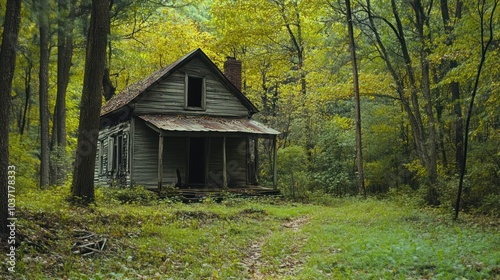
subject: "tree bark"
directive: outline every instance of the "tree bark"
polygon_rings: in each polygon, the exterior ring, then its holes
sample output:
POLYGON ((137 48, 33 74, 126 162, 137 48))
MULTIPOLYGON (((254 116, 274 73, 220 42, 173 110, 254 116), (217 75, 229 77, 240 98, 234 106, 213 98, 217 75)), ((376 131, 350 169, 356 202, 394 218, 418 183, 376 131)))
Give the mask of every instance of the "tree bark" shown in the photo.
POLYGON ((25 89, 25 100, 24 107, 21 112, 22 114, 20 117, 20 121, 18 126, 19 128, 19 134, 22 135, 24 134, 28 113, 30 107, 31 89, 31 78, 32 74, 31 74, 33 66, 31 59, 28 60, 28 65, 26 66, 25 73, 26 75, 24 83, 25 89))
POLYGON ((61 157, 65 157, 66 141, 66 99, 67 87, 69 83, 70 73, 70 69, 72 61, 73 45, 73 25, 71 22, 71 12, 72 8, 70 8, 71 2, 67 0, 58 0, 58 10, 59 14, 58 33, 57 78, 57 92, 56 103, 54 112, 53 133, 53 138, 52 151, 56 153, 57 162, 53 163, 54 174, 52 183, 60 185, 64 183, 67 169, 61 157))
POLYGON ((351 60, 352 64, 353 79, 355 106, 355 116, 356 138, 356 159, 358 175, 358 188, 359 194, 366 196, 366 192, 364 182, 364 170, 363 166, 362 145, 361 118, 359 88, 358 69, 357 65, 355 45, 352 20, 350 0, 345 0, 346 8, 346 15, 347 19, 349 40, 351 60))
POLYGON ((103 90, 102 79, 106 63, 106 52, 107 36, 109 32, 110 24, 109 16, 110 4, 110 0, 93 0, 90 22, 87 40, 86 58, 79 125, 75 167, 72 185, 72 194, 75 198, 79 198, 84 203, 92 203, 94 200, 94 174, 99 126, 99 122, 103 90))
POLYGON ((415 26, 417 30, 420 46, 420 56, 421 80, 420 86, 423 96, 425 102, 424 109, 427 119, 427 151, 426 153, 429 161, 428 164, 427 169, 429 181, 429 192, 427 198, 427 200, 430 204, 435 205, 439 204, 438 194, 434 186, 437 180, 437 137, 436 124, 433 105, 434 101, 432 97, 430 85, 431 81, 430 76, 430 68, 428 59, 430 52, 428 45, 431 40, 429 33, 430 27, 428 21, 428 17, 420 0, 414 0, 410 2, 415 14, 415 26))
POLYGON ((40 52, 39 83, 39 107, 40 129, 40 142, 41 146, 40 151, 40 186, 42 189, 49 186, 50 154, 49 122, 48 96, 49 62, 50 51, 49 48, 49 29, 48 14, 44 3, 38 2, 37 5, 39 16, 39 24, 40 40, 39 44, 40 52))
POLYGON ((9 182, 8 178, 9 156, 9 117, 11 102, 11 95, 12 83, 16 62, 16 54, 18 42, 18 37, 20 25, 21 0, 7 0, 3 29, 2 40, 0 52, 0 143, 0 235, 5 236, 8 232, 8 188, 9 182))

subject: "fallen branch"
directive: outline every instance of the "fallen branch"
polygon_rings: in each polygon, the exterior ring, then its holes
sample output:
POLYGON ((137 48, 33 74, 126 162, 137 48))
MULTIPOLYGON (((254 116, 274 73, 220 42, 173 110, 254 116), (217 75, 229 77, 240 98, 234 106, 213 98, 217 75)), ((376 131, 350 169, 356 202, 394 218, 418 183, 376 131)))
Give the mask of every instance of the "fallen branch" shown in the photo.
POLYGON ((104 251, 106 243, 107 243, 107 239, 92 232, 84 230, 73 230, 73 238, 74 238, 71 249, 74 255, 75 254, 84 256, 88 256, 104 251))

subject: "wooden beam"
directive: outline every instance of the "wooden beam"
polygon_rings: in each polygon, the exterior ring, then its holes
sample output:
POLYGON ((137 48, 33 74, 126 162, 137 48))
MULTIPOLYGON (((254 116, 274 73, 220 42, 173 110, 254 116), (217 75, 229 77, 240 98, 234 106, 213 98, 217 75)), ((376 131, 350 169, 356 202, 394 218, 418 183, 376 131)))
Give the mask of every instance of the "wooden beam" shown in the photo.
POLYGON ((162 186, 163 168, 163 150, 164 140, 164 136, 160 134, 159 136, 158 155, 158 190, 161 191, 162 191, 162 186))
POLYGON ((223 137, 223 187, 226 188, 227 188, 228 184, 227 177, 227 165, 226 148, 226 137, 223 137))
POLYGON ((275 135, 273 138, 273 188, 276 189, 277 189, 277 142, 277 138, 275 135))
POLYGON ((250 136, 247 136, 246 139, 245 147, 246 161, 245 167, 246 177, 246 184, 249 185, 252 180, 250 178, 251 175, 250 172, 251 154, 250 149, 250 136))
POLYGON ((255 183, 258 184, 259 182, 259 152, 258 154, 259 139, 260 138, 256 137, 254 139, 254 156, 255 156, 254 160, 255 166, 254 168, 255 172, 254 177, 255 175, 255 183))

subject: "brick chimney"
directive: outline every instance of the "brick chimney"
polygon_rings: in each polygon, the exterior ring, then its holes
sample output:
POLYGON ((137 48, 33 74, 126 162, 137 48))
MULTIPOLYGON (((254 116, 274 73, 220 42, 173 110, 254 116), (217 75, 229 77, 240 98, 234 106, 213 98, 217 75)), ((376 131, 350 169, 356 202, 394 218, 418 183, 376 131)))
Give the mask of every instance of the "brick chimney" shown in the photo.
POLYGON ((233 84, 236 88, 241 91, 242 83, 242 62, 238 60, 234 57, 227 57, 226 61, 224 63, 224 74, 233 84))

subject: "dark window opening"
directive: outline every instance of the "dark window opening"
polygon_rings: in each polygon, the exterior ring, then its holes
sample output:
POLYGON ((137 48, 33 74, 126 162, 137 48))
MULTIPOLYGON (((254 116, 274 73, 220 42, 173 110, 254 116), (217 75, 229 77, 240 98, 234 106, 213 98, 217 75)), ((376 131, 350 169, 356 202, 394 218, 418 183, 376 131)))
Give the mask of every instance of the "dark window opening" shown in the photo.
POLYGON ((192 77, 190 76, 188 77, 187 102, 187 106, 190 107, 195 107, 202 108, 203 102, 203 78, 192 77))
POLYGON ((205 138, 190 138, 189 151, 189 184, 204 184, 205 182, 205 138))
POLYGON ((116 167, 118 168, 121 168, 122 166, 122 157, 123 143, 123 139, 122 135, 119 135, 117 141, 116 140, 117 144, 116 163, 116 167))
POLYGON ((114 137, 113 145, 111 153, 109 160, 111 161, 111 171, 117 172, 117 168, 118 169, 122 167, 122 162, 123 156, 122 158, 123 144, 123 139, 122 135, 118 135, 114 137))

